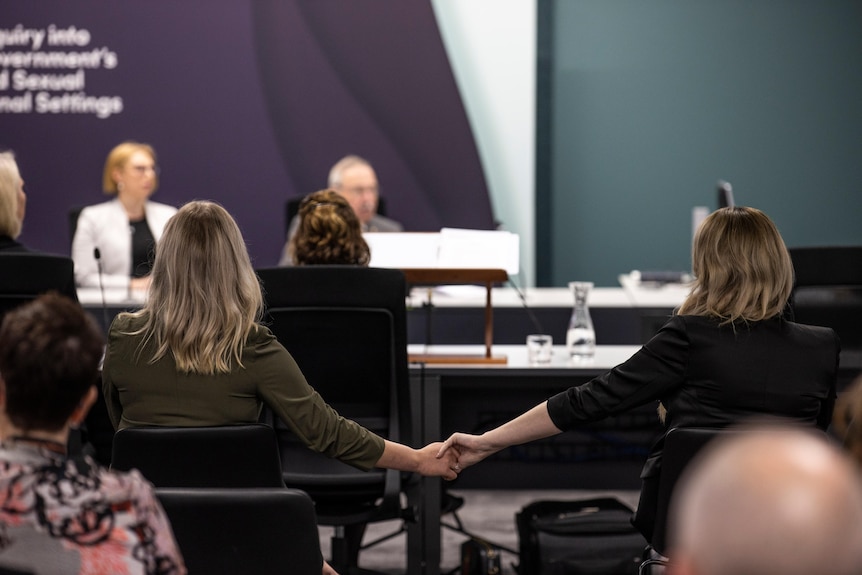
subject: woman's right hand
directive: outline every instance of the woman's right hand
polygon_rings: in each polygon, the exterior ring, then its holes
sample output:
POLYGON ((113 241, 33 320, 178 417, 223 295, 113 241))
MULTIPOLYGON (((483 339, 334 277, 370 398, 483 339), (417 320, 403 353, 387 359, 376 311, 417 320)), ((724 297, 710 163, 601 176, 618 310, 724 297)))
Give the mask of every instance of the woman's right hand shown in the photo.
POLYGON ((481 461, 499 450, 489 445, 484 435, 473 435, 462 433, 454 433, 443 443, 437 454, 437 457, 445 457, 453 451, 457 453, 457 471, 461 471, 470 466, 481 461))

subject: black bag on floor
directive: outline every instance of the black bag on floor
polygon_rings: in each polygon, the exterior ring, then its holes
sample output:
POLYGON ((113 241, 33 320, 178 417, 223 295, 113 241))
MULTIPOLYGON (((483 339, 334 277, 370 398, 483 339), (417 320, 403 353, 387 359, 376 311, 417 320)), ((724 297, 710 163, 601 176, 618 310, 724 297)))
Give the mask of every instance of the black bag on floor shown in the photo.
POLYGON ((632 509, 617 498, 597 498, 573 501, 539 501, 528 504, 516 515, 520 556, 519 575, 618 575, 637 574, 646 544, 645 538, 631 525, 632 509))
POLYGON ((479 538, 472 538, 461 544, 461 575, 501 575, 501 561, 499 548, 479 538))

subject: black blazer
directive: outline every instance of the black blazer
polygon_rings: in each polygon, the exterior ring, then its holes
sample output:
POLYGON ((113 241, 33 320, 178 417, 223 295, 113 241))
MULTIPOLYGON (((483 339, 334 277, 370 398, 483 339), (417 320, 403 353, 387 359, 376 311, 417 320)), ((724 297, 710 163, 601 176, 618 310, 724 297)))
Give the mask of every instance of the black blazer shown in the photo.
MULTIPOLYGON (((584 422, 599 420, 640 405, 661 401, 667 410, 666 428, 683 427, 721 428, 759 416, 778 416, 825 430, 830 425, 835 401, 840 342, 833 329, 799 324, 779 318, 745 324, 719 326, 717 320, 698 316, 674 316, 630 359, 586 384, 572 388, 549 399, 548 410, 553 423, 564 431, 584 422)), ((654 445, 641 473, 644 482, 638 514, 656 504, 651 489, 660 474, 663 436, 654 445)))
POLYGON ((824 429, 830 424, 835 396, 840 343, 833 329, 798 324, 778 318, 747 324, 719 326, 717 320, 695 316, 674 316, 632 358, 584 385, 567 390, 549 400, 549 413, 556 426, 564 430, 586 421, 595 421, 649 402, 661 401, 668 411, 666 427, 697 427, 718 428, 759 415, 781 416, 824 429))

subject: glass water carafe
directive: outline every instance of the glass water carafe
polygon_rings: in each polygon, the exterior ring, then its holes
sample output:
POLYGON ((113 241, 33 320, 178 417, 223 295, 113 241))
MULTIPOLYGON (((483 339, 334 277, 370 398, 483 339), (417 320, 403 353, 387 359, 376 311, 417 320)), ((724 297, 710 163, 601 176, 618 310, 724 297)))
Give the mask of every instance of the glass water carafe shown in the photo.
POLYGON ((595 351, 595 331, 587 303, 588 295, 594 284, 590 282, 570 282, 569 286, 574 296, 574 306, 567 332, 566 343, 568 351, 571 357, 579 359, 593 358, 595 351))

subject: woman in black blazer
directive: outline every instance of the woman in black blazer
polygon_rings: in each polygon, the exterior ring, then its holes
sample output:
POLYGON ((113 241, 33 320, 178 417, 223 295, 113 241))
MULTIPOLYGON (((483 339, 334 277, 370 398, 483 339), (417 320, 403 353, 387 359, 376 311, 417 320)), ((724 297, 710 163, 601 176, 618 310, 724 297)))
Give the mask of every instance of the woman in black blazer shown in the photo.
MULTIPOLYGON (((796 324, 782 317, 793 284, 793 269, 789 255, 775 224, 761 211, 748 207, 721 208, 706 218, 696 233, 692 256, 695 279, 689 296, 659 332, 627 361, 591 381, 554 396, 511 421, 481 435, 453 434, 444 444, 441 453, 452 447, 459 453, 457 472, 507 447, 559 434, 580 424, 599 420, 656 401, 660 417, 668 430, 674 427, 722 427, 758 416, 778 416, 824 430, 830 425, 836 393, 836 381, 840 343, 833 329, 796 324)), ((659 440, 652 450, 641 475, 644 481, 638 515, 643 519, 655 505, 653 487, 657 482, 663 441, 659 440)), ((651 526, 648 519, 637 525, 647 532, 651 526)))

